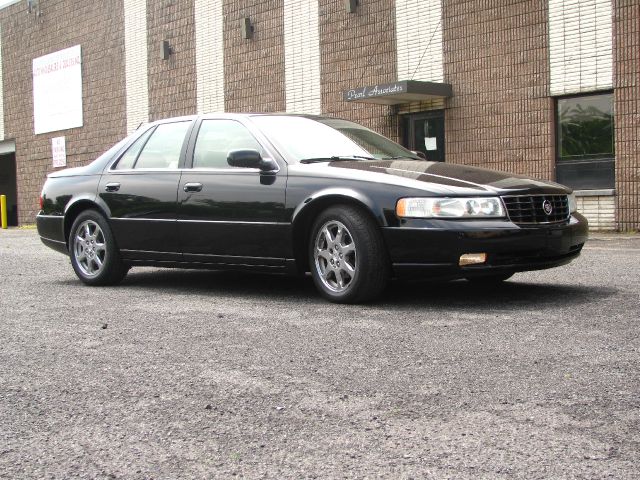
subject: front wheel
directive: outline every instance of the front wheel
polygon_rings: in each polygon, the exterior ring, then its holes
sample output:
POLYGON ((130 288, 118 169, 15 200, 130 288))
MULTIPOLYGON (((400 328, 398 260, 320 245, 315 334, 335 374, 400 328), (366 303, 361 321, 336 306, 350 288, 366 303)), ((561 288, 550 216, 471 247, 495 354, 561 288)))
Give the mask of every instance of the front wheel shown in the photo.
POLYGON ((309 256, 310 268, 315 285, 324 297, 331 301, 339 303, 355 303, 371 300, 378 296, 385 288, 389 278, 389 264, 386 251, 379 229, 360 209, 351 206, 341 205, 328 208, 318 216, 311 231, 309 256))
POLYGON ((111 285, 119 283, 124 277, 129 269, 122 262, 110 228, 105 218, 95 210, 86 210, 75 219, 70 232, 69 246, 71 261, 74 271, 81 281, 88 285, 111 285))

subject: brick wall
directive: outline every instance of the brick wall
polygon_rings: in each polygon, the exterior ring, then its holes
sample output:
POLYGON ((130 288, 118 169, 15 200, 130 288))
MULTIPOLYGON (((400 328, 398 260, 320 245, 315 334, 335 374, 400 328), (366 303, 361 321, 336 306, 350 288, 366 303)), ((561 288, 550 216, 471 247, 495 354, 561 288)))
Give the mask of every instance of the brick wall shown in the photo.
POLYGON ((284 24, 283 0, 263 0, 259 2, 252 0, 225 0, 223 4, 224 24, 224 50, 225 88, 225 110, 232 112, 285 111, 285 73, 283 38, 284 24), (243 39, 241 33, 241 20, 248 16, 255 28, 252 40, 243 39))
POLYGON ((38 207, 38 197, 47 173, 52 171, 51 137, 66 136, 67 164, 71 167, 86 164, 121 138, 126 132, 126 121, 124 95, 124 27, 122 0, 108 0, 97 2, 58 0, 48 0, 41 3, 42 16, 27 13, 26 2, 20 2, 0 11, 2 31, 5 131, 5 139, 15 139, 17 170, 19 223, 34 223, 38 207), (32 59, 56 51, 80 44, 82 47, 83 99, 84 127, 33 136, 32 59))
POLYGON ((616 175, 617 210, 616 215, 618 228, 622 230, 640 230, 640 155, 638 151, 640 142, 640 5, 636 2, 618 0, 614 2, 613 28, 614 32, 614 88, 616 175))
POLYGON ((329 0, 320 0, 319 4, 320 20, 321 73, 322 109, 323 113, 357 121, 391 138, 398 139, 398 120, 389 107, 343 101, 342 92, 354 87, 396 81, 395 6, 395 2, 391 0, 369 0, 360 4, 356 13, 347 13, 343 1, 329 0))
POLYGON ((549 73, 547 43, 547 2, 543 0, 529 0, 525 2, 511 2, 479 0, 459 1, 443 1, 444 81, 453 84, 454 96, 446 101, 445 121, 447 161, 504 170, 549 179, 554 178, 553 167, 553 105, 548 92, 549 73))
POLYGON ((147 0, 147 5, 149 89, 149 114, 151 121, 174 116, 196 114, 197 89, 194 18, 194 5, 192 1, 165 0, 147 0), (160 55, 162 40, 168 40, 172 51, 168 60, 163 60, 160 55))

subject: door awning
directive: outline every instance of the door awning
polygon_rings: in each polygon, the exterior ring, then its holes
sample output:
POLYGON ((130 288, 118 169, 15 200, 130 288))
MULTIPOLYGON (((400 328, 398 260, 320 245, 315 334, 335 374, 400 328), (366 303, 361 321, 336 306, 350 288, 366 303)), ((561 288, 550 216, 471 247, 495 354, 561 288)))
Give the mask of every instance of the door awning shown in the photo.
POLYGON ((407 80, 392 83, 361 87, 357 87, 343 92, 343 100, 350 102, 359 102, 389 105, 394 105, 448 97, 452 96, 452 88, 450 84, 433 82, 407 80))

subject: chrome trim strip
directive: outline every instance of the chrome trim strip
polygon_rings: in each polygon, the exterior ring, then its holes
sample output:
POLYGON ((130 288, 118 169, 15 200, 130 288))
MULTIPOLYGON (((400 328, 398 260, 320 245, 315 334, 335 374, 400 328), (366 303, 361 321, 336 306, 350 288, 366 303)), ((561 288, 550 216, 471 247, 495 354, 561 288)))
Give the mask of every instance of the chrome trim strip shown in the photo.
POLYGON ((513 195, 509 194, 505 195, 499 195, 503 198, 527 197, 538 197, 559 196, 563 196, 568 197, 569 194, 565 193, 550 193, 546 194, 533 194, 525 195, 527 194, 513 195))
POLYGON ((139 250, 131 249, 120 249, 121 252, 127 252, 148 253, 158 253, 172 255, 181 255, 181 252, 176 252, 156 251, 139 250))
MULTIPOLYGON (((202 257, 213 258, 219 258, 223 259, 228 258, 252 259, 261 260, 285 260, 278 257, 253 257, 249 256, 227 255, 204 254, 202 253, 178 252, 150 251, 142 250, 123 249, 119 250, 123 252, 144 253, 162 254, 179 255, 186 255, 202 257)), ((197 264, 197 261, 192 262, 197 264)))
POLYGON ((268 222, 246 221, 208 220, 200 220, 182 219, 178 219, 178 222, 185 223, 203 223, 226 224, 236 224, 259 225, 291 225, 291 223, 283 222, 268 222))
POLYGON ((250 221, 204 220, 178 219, 164 219, 142 218, 133 218, 111 217, 110 220, 133 221, 142 221, 165 222, 197 223, 229 224, 265 225, 291 225, 291 223, 285 222, 264 222, 250 221))
POLYGON ((59 244, 64 245, 66 245, 66 242, 57 240, 51 239, 47 237, 40 235, 40 238, 43 240, 49 241, 50 242, 59 244))
POLYGON ((62 215, 53 215, 41 214, 37 214, 36 218, 55 218, 64 219, 64 216, 62 215))
POLYGON ((110 217, 110 220, 132 221, 143 221, 164 222, 175 222, 178 220, 176 219, 165 219, 143 218, 132 218, 114 217, 110 217))

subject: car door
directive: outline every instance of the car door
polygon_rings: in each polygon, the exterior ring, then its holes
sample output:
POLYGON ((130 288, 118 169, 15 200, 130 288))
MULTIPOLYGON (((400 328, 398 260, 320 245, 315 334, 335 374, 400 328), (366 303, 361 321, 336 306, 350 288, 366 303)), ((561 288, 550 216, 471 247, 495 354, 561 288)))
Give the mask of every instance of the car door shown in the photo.
POLYGON ((230 150, 250 149, 259 150, 264 157, 271 156, 245 125, 233 119, 204 119, 196 126, 197 134, 190 150, 191 168, 184 169, 179 188, 179 234, 185 260, 208 263, 281 267, 284 263, 289 225, 283 220, 285 203, 286 171, 282 168, 276 172, 265 173, 255 168, 232 167, 226 162, 230 150))
POLYGON ((123 257, 129 259, 146 259, 177 260, 181 259, 177 229, 177 193, 181 173, 180 166, 184 160, 188 136, 193 120, 186 120, 160 124, 151 128, 139 137, 102 176, 99 186, 98 195, 110 210, 110 222, 119 248, 123 257))

